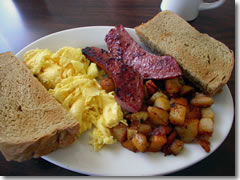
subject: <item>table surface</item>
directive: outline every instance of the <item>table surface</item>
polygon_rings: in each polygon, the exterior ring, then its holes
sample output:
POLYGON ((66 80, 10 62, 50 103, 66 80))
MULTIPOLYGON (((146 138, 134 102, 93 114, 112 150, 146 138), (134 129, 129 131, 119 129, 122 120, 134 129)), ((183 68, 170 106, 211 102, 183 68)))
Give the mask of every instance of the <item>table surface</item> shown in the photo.
MULTIPOLYGON (((72 28, 88 26, 105 25, 116 26, 114 25, 122 24, 126 27, 132 28, 148 20, 160 11, 159 6, 161 1, 157 0, 150 0, 146 1, 142 0, 74 0, 41 0, 37 1, 21 0, 2 0, 0 3, 0 53, 8 51, 12 51, 16 53, 30 43, 46 35, 59 31, 72 28)), ((235 52, 235 4, 233 0, 227 0, 222 7, 207 11, 201 11, 198 18, 189 23, 202 33, 207 33, 211 36, 227 45, 231 49, 235 52)), ((228 136, 224 142, 215 152, 205 159, 198 163, 186 169, 168 175, 171 176, 235 176, 235 120, 228 136)), ((11 175, 30 175, 34 176, 41 175, 49 176, 54 175, 83 175, 60 168, 42 159, 35 159, 20 163, 16 162, 7 162, 0 153, 0 175, 4 176, 11 175)), ((235 99, 235 72, 234 70, 228 84, 234 101, 235 99)))

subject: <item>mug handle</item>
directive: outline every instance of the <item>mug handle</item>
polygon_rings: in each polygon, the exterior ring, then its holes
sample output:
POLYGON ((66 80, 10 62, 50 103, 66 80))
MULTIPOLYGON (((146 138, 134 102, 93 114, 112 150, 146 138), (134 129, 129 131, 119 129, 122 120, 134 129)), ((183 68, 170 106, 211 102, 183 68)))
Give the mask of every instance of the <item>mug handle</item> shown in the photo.
POLYGON ((213 9, 218 7, 222 5, 225 1, 226 0, 219 0, 217 1, 212 3, 208 3, 202 2, 200 5, 199 10, 204 10, 213 9))

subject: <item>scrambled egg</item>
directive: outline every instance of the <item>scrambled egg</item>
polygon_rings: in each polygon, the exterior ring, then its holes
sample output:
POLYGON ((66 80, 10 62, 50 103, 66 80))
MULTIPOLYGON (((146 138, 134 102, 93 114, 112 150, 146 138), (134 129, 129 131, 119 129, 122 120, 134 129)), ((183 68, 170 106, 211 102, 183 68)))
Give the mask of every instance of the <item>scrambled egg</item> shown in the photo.
POLYGON ((80 48, 65 47, 53 53, 47 49, 36 49, 26 52, 24 56, 24 61, 33 73, 49 91, 80 123, 80 130, 79 135, 88 130, 94 128, 90 133, 90 144, 94 145, 94 150, 97 151, 101 149, 105 144, 114 144, 116 141, 111 134, 109 129, 117 125, 121 122, 126 123, 123 119, 123 114, 120 107, 114 99, 114 92, 106 93, 101 87, 96 79, 103 79, 104 71, 98 69, 96 64, 89 61, 82 53, 80 48))

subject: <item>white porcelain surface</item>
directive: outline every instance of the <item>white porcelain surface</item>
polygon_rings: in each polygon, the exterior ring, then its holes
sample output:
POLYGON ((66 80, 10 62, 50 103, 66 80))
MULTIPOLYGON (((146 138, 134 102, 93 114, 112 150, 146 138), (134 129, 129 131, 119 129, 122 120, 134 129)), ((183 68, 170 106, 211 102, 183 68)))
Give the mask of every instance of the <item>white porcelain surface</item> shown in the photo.
MULTIPOLYGON (((69 170, 90 175, 122 176, 136 176, 161 175, 175 172, 192 165, 207 157, 212 153, 220 146, 227 136, 231 128, 233 121, 233 117, 234 111, 232 97, 227 86, 225 86, 222 93, 218 95, 214 98, 215 102, 213 108, 216 116, 215 121, 214 133, 211 139, 211 152, 207 153, 197 144, 186 144, 183 151, 177 156, 164 156, 163 153, 134 153, 125 149, 119 144, 105 146, 100 152, 94 152, 92 148, 88 143, 88 133, 86 133, 82 136, 71 146, 67 148, 58 150, 42 158, 52 163, 69 170)), ((55 51, 64 46, 80 47, 83 48, 87 46, 94 46, 107 49, 107 47, 104 38, 111 27, 101 26, 95 26, 91 27, 86 27, 67 30, 52 34, 42 38, 36 41, 24 48, 16 55, 19 59, 23 60, 24 53, 28 50, 36 48, 47 48, 53 51, 55 51)), ((144 47, 136 35, 134 29, 127 28, 127 30, 130 34, 140 45, 144 47)))
POLYGON ((222 5, 225 1, 226 0, 219 0, 215 2, 210 3, 206 3, 201 0, 162 0, 160 7, 162 11, 165 10, 169 10, 174 12, 179 15, 184 19, 188 21, 194 20, 198 15, 200 10, 207 10, 216 8, 222 5))

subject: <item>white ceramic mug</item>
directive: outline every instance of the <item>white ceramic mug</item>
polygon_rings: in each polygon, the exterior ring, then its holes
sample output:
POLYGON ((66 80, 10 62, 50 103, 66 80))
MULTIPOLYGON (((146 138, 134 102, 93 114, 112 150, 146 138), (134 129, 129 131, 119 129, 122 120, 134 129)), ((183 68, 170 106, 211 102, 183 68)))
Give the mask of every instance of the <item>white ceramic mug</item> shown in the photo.
POLYGON ((226 0, 219 0, 215 2, 209 3, 203 2, 203 0, 162 0, 160 7, 162 11, 165 10, 169 10, 174 12, 179 15, 183 18, 188 21, 194 20, 198 15, 199 11, 204 10, 206 10, 216 8, 222 5, 225 1, 226 0))

